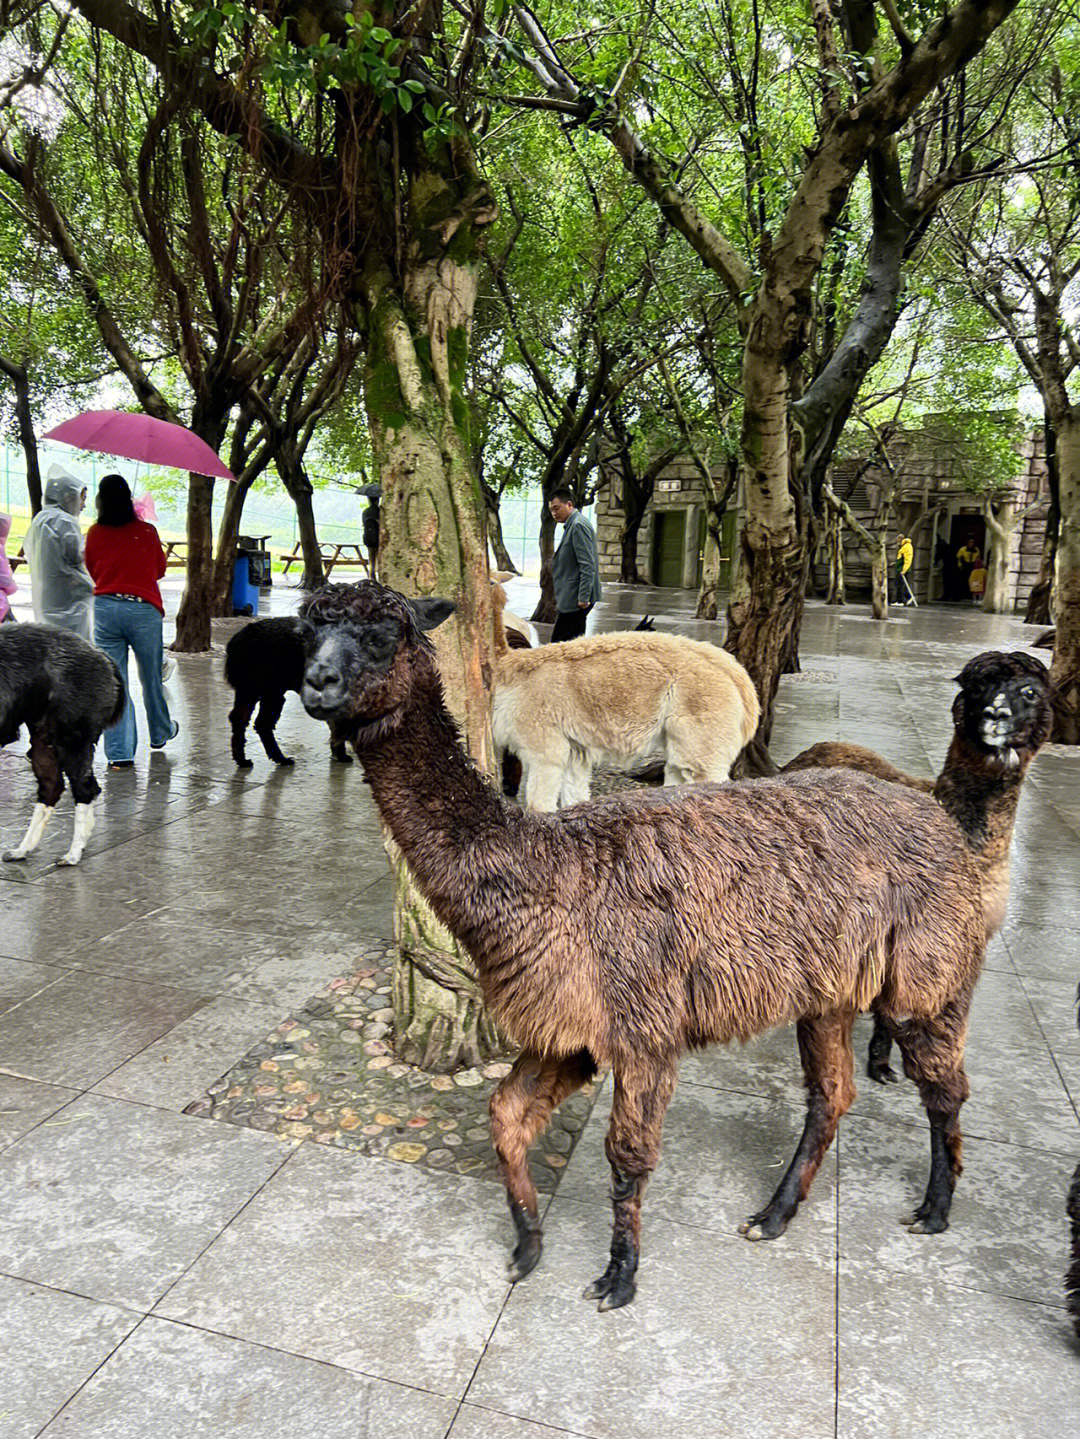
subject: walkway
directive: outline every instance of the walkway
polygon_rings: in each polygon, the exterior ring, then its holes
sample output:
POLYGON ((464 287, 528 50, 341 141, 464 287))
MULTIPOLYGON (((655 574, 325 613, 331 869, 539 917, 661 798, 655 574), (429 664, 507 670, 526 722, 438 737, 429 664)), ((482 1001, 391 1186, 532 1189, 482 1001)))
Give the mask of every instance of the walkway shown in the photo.
MULTIPOLYGON (((129 774, 107 775, 98 828, 78 871, 51 867, 69 839, 67 807, 30 864, 0 867, 0 1429, 1 1439, 269 1439, 543 1439, 564 1433, 596 1439, 998 1439, 1080 1437, 1080 1352, 1062 1306, 1065 1185, 1080 1155, 1080 1046, 1074 1004, 1080 912, 1080 756, 1050 751, 1038 760, 1020 809, 1009 923, 991 950, 972 1013, 964 1173, 946 1235, 915 1238, 895 1222, 923 1191, 930 1147, 914 1088, 863 1086, 805 1206, 782 1241, 751 1246, 735 1225, 767 1196, 790 1156, 802 1118, 798 1071, 790 1033, 688 1059, 665 1125, 665 1155, 646 1199, 639 1298, 628 1310, 600 1315, 578 1295, 605 1263, 610 1224, 603 1142, 609 1095, 603 1090, 547 1210, 545 1258, 536 1273, 512 1291, 502 1277, 512 1233, 501 1188, 476 1174, 443 1173, 181 1112, 391 928, 391 889, 372 805, 358 770, 329 765, 324 733, 290 697, 278 735, 296 770, 274 771, 252 743, 254 770, 238 775, 228 756, 221 656, 181 657, 174 682, 182 738, 129 774)), ((860 610, 810 606, 803 635, 803 673, 783 681, 774 750, 781 759, 816 739, 850 737, 929 775, 944 752, 955 674, 971 654, 1031 639, 1019 621, 960 611, 901 612, 884 628, 860 610)), ((599 627, 628 627, 648 607, 663 628, 716 637, 692 619, 685 594, 612 588, 599 627)), ((20 836, 33 796, 21 745, 0 752, 0 846, 20 836)), ((517 582, 510 602, 527 614, 528 586, 517 582)))

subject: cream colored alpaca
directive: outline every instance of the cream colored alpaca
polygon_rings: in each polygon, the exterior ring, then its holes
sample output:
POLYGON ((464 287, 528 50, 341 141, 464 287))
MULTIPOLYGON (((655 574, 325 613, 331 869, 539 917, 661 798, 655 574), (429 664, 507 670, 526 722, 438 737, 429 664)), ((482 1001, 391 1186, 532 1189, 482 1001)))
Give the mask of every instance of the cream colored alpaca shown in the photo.
POLYGON ((668 634, 631 632, 599 635, 532 650, 508 650, 497 621, 497 664, 493 706, 493 729, 496 746, 517 753, 525 769, 525 806, 531 810, 553 810, 589 799, 592 767, 601 762, 630 770, 654 753, 663 753, 665 785, 727 780, 732 763, 755 732, 761 707, 749 675, 731 655, 714 645, 668 634))

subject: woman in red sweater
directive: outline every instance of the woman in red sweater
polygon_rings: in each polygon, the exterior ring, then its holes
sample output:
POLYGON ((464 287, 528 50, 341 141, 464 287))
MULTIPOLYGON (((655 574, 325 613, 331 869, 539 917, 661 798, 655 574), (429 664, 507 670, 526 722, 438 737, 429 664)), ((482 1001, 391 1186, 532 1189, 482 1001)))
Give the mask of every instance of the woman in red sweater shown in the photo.
MULTIPOLYGON (((178 726, 171 718, 162 682, 163 642, 163 607, 158 582, 166 570, 165 556, 155 527, 137 518, 127 482, 117 473, 102 478, 97 493, 97 520, 86 536, 85 562, 94 583, 95 643, 115 662, 128 688, 128 649, 133 650, 139 671, 152 749, 160 749, 178 733, 178 726)), ((130 688, 123 718, 104 733, 105 750, 110 769, 132 768, 138 738, 130 688)))

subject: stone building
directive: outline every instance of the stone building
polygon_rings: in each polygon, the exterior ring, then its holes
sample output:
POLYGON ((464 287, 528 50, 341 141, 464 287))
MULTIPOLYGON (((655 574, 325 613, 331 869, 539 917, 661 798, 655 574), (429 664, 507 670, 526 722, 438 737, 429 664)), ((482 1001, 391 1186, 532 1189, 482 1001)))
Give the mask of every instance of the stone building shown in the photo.
MULTIPOLYGON (((899 438, 892 446, 895 476, 894 518, 887 540, 891 576, 899 534, 914 535, 915 556, 909 580, 920 603, 961 599, 956 553, 966 541, 973 540, 984 557, 997 542, 986 520, 987 503, 964 484, 948 451, 919 430, 899 438)), ((637 538, 638 572, 651 584, 696 590, 700 579, 704 530, 704 485, 692 461, 676 460, 661 474, 637 538)), ((1022 610, 1038 571, 1048 512, 1048 496, 1042 430, 1027 435, 1019 447, 1015 482, 995 498, 1018 516, 1009 544, 1007 591, 1013 607, 1022 610)), ((847 500, 858 519, 871 528, 887 477, 879 465, 855 458, 836 462, 833 468, 833 487, 847 500)), ((609 481, 597 492, 595 514, 602 580, 618 581, 621 568, 620 534, 623 522, 618 474, 609 473, 609 481)), ((845 530, 845 570, 847 595, 854 600, 870 594, 870 558, 852 533, 845 530)), ((729 587, 737 517, 733 509, 725 518, 722 547, 721 588, 729 587)))
MULTIPOLYGON (((639 574, 651 584, 696 590, 700 582, 705 524, 705 491, 702 479, 691 460, 676 460, 664 470, 656 485, 638 535, 637 558, 639 574)), ((618 581, 621 571, 620 535, 624 523, 618 472, 609 469, 606 482, 596 495, 594 515, 602 580, 618 581)), ((725 516, 722 544, 721 588, 728 587, 737 517, 734 510, 725 516)), ((722 484, 720 471, 716 472, 717 481, 722 484)))

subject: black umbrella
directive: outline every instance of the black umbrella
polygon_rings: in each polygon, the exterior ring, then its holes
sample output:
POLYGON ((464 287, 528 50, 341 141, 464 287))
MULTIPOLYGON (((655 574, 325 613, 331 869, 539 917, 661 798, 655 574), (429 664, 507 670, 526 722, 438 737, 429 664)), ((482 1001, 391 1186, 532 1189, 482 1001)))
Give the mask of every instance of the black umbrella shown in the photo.
POLYGON ((381 485, 377 482, 372 482, 357 488, 357 493, 361 496, 370 500, 380 500, 382 492, 381 485))

